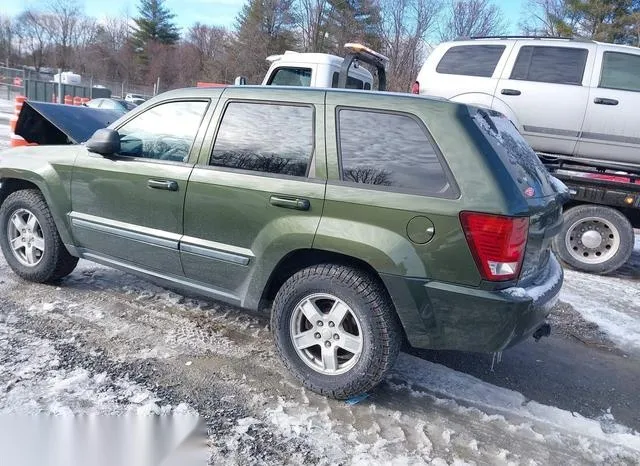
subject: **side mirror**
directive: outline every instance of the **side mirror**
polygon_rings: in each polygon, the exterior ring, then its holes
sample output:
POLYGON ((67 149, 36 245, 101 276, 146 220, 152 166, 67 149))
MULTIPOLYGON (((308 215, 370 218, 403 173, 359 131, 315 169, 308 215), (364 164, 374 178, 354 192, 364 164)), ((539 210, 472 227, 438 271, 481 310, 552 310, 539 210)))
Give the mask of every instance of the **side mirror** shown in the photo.
POLYGON ((85 145, 89 151, 103 155, 111 155, 120 152, 120 136, 116 130, 104 128, 102 129, 98 129, 85 144, 85 145))
POLYGON ((244 76, 237 76, 234 81, 234 85, 239 86, 246 85, 247 83, 247 78, 244 76))

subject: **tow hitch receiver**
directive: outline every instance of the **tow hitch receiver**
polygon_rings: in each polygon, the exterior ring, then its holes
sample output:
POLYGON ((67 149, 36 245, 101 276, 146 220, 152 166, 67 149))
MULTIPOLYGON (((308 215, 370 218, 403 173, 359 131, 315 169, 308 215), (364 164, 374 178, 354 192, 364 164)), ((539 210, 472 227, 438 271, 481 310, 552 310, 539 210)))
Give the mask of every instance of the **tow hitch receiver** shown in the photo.
POLYGON ((549 336, 551 332, 551 328, 550 324, 546 323, 544 323, 534 332, 533 337, 537 343, 542 337, 547 337, 549 336))

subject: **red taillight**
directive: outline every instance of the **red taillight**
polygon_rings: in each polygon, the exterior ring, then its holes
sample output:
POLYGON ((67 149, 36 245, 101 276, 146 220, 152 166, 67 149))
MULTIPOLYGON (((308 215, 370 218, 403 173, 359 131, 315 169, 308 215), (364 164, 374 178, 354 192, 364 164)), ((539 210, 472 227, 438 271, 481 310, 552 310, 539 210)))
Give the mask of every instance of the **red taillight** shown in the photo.
POLYGON ((412 86, 411 89, 411 93, 414 94, 420 94, 420 83, 417 81, 415 81, 412 86))
POLYGON ((481 274, 484 279, 492 281, 505 281, 518 278, 524 257, 525 249, 528 235, 529 219, 525 217, 511 217, 471 212, 463 212, 459 215, 470 248, 481 274))

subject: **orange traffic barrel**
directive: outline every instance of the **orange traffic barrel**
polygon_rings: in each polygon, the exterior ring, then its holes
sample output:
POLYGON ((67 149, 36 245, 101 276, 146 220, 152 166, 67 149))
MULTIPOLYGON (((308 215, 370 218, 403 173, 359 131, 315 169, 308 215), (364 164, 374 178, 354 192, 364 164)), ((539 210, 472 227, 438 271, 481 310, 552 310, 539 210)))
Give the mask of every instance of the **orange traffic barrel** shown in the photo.
POLYGON ((10 139, 10 146, 13 147, 26 146, 30 144, 23 138, 22 137, 15 134, 11 134, 10 139))
POLYGON ((68 105, 72 105, 73 103, 73 97, 70 95, 65 95, 64 98, 64 104, 68 105))
POLYGON ((75 96, 73 99, 73 105, 80 106, 82 102, 82 98, 78 96, 75 96))
POLYGON ((81 103, 84 104, 85 104, 90 101, 90 98, 85 97, 81 99, 81 103))
POLYGON ((17 126, 18 116, 16 115, 12 115, 10 118, 10 129, 11 133, 15 132, 16 124, 17 126))

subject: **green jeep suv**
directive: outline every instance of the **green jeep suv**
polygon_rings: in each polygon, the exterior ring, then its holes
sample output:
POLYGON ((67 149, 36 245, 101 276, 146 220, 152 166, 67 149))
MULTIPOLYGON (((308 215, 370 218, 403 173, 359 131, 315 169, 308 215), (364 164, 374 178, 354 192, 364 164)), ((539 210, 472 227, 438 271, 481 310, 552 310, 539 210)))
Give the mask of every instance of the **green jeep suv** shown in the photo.
POLYGON ((242 86, 222 89, 186 89, 168 92, 148 101, 81 144, 13 148, 0 154, 0 246, 9 265, 20 277, 37 282, 55 282, 73 271, 79 257, 137 274, 173 288, 197 293, 249 309, 270 309, 272 334, 285 366, 311 390, 342 399, 373 388, 393 364, 405 339, 414 347, 498 352, 532 335, 538 337, 549 331, 545 319, 558 297, 563 273, 549 246, 552 238, 560 229, 566 188, 548 173, 509 121, 493 111, 411 95, 357 91, 242 86))

